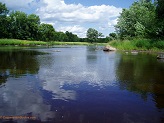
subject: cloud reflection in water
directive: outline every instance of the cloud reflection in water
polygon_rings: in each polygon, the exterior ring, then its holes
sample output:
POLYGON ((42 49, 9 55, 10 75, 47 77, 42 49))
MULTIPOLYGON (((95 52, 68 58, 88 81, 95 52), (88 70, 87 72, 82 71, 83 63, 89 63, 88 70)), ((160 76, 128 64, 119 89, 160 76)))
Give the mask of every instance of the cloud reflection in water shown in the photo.
POLYGON ((91 49, 87 49, 87 47, 86 47, 85 51, 83 47, 82 51, 80 48, 75 50, 70 48, 66 49, 58 49, 62 51, 58 53, 51 52, 51 57, 48 55, 43 57, 39 57, 40 65, 41 66, 39 72, 39 79, 43 80, 44 81, 43 85, 43 89, 44 89, 53 93, 53 99, 69 100, 76 100, 77 94, 74 90, 64 90, 63 85, 67 84, 72 85, 77 85, 83 82, 88 82, 88 85, 95 86, 99 86, 97 87, 102 88, 108 86, 114 86, 115 84, 115 54, 114 52, 109 55, 107 55, 99 51, 96 52, 91 49), (73 50, 75 51, 77 52, 73 52, 73 50), (45 61, 46 58, 46 63, 45 61))
POLYGON ((35 88, 37 83, 37 81, 35 78, 35 76, 30 76, 33 80, 34 81, 29 81, 26 77, 22 77, 18 79, 9 78, 5 85, 5 86, 0 89, 0 116, 23 116, 23 115, 27 116, 27 114, 31 113, 32 116, 36 116, 38 119, 38 116, 41 121, 47 121, 47 118, 52 118, 55 116, 54 112, 50 110, 51 108, 51 106, 44 103, 44 101, 40 92, 35 88))

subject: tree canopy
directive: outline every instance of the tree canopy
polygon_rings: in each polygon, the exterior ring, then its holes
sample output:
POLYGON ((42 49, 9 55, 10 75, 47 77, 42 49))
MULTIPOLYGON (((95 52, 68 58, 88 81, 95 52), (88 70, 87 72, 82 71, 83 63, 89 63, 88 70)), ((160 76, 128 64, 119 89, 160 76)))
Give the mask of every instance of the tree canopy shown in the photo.
POLYGON ((99 32, 95 29, 93 28, 89 28, 87 31, 87 32, 86 36, 91 43, 93 42, 97 42, 99 39, 97 38, 102 37, 103 37, 103 34, 99 32))
POLYGON ((164 1, 162 0, 157 0, 156 15, 157 13, 157 36, 164 38, 164 1))
POLYGON ((6 4, 2 4, 0 1, 0 37, 4 38, 8 36, 8 28, 5 27, 8 27, 8 20, 7 15, 9 11, 5 5, 6 4))
POLYGON ((155 5, 148 0, 141 0, 137 2, 135 2, 131 5, 129 9, 123 9, 121 14, 119 18, 118 17, 118 22, 116 26, 115 25, 116 31, 119 34, 120 38, 124 38, 139 37, 146 37, 148 38, 156 35, 156 26, 155 28, 156 22, 156 10, 155 5))

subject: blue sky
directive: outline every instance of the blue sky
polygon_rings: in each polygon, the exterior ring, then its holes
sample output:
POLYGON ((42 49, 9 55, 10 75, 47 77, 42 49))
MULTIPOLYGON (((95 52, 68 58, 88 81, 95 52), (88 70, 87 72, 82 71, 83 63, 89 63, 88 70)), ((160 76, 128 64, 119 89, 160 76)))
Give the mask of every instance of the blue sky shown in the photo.
POLYGON ((108 5, 112 5, 116 7, 126 8, 130 8, 128 7, 135 1, 137 0, 65 0, 65 3, 69 4, 74 3, 78 4, 79 3, 83 4, 85 6, 102 5, 103 4, 108 5))
POLYGON ((106 36, 110 33, 115 31, 113 26, 117 23, 117 19, 119 15, 122 10, 122 8, 129 8, 129 7, 135 0, 12 0, 14 1, 8 0, 0 0, 1 2, 6 4, 7 7, 11 10, 16 10, 23 11, 29 14, 33 13, 39 16, 41 20, 41 22, 46 23, 52 24, 54 27, 56 31, 61 31, 63 32, 68 31, 72 32, 80 37, 86 37, 86 33, 88 28, 93 28, 101 32, 106 36))

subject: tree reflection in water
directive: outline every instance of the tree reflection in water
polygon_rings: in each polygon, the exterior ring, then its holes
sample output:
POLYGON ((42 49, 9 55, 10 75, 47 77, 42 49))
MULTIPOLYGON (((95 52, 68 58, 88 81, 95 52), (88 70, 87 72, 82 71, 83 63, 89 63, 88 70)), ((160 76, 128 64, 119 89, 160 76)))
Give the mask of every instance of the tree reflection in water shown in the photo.
POLYGON ((11 76, 17 78, 26 74, 35 74, 37 73, 39 69, 39 65, 37 59, 36 60, 36 55, 43 54, 41 53, 36 51, 28 50, 12 50, 10 51, 0 51, 0 84, 5 83, 8 77, 11 76))
POLYGON ((125 55, 123 54, 118 65, 118 67, 116 71, 117 76, 120 83, 120 88, 123 89, 127 89, 127 90, 141 94, 141 97, 145 100, 147 100, 147 96, 150 94, 152 94, 158 108, 164 108, 164 82, 163 84, 164 76, 164 65, 163 63, 158 61, 155 56, 155 54, 153 58, 151 55, 141 54, 134 56, 130 54, 131 55, 125 55))

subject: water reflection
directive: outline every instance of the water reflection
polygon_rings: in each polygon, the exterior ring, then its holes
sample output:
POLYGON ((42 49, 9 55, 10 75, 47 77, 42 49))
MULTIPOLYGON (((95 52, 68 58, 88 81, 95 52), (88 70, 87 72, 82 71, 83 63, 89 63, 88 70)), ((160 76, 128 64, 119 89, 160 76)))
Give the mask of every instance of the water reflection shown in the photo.
MULTIPOLYGON (((39 69, 39 65, 37 60, 37 56, 39 55, 46 54, 37 51, 31 50, 17 50, 13 49, 15 50, 10 50, 0 51, 0 82, 1 86, 0 91, 0 116, 35 116, 43 121, 47 121, 47 117, 51 118, 52 115, 54 118, 54 112, 50 111, 50 105, 44 104, 44 101, 39 91, 39 88, 41 88, 40 82, 38 80, 37 74, 39 69)), ((0 122, 4 121, 9 121, 7 120, 0 119, 0 122)), ((14 120, 8 120, 11 122, 17 121, 16 119, 14 120)), ((26 118, 22 123, 23 122, 27 120, 26 118)), ((21 121, 18 120, 18 122, 21 122, 21 121)))
POLYGON ((38 72, 39 68, 38 61, 37 61, 35 56, 41 54, 38 52, 29 50, 23 51, 25 50, 12 50, 8 51, 0 51, 0 84, 5 83, 8 77, 11 76, 18 78, 19 77, 26 74, 36 74, 38 72))
MULTIPOLYGON (((32 116, 34 116, 41 119, 42 121, 46 121, 48 116, 50 119, 53 115, 54 118, 54 112, 51 111, 51 106, 46 104, 44 104, 44 100, 43 100, 42 96, 39 91, 38 88, 40 86, 37 80, 33 76, 29 76, 29 80, 28 78, 24 77, 18 80, 14 80, 10 78, 5 85, 5 88, 1 88, 0 91, 0 112, 0 116, 29 116, 29 114, 32 116), (31 82, 30 80, 31 78, 32 80, 31 82)), ((0 121, 2 120, 1 118, 0 121)), ((26 118, 25 120, 27 120, 26 118)))
POLYGON ((164 64, 158 61, 154 56, 144 54, 140 54, 136 56, 126 55, 122 55, 122 57, 118 65, 116 72, 118 79, 118 80, 120 83, 120 88, 124 89, 141 94, 141 97, 145 100, 147 100, 147 97, 150 93, 154 95, 154 99, 158 108, 164 108, 164 92, 162 88, 164 88, 164 82, 163 84, 164 76, 164 64))
MULTIPOLYGON (((35 116, 37 120, 13 120, 13 122, 20 122, 32 123, 45 122, 68 123, 132 123, 158 123, 163 122, 164 110, 163 100, 164 98, 163 84, 164 64, 156 60, 155 56, 152 55, 140 54, 135 55, 123 54, 119 52, 113 52, 105 53, 101 50, 97 50, 93 47, 80 46, 67 48, 62 47, 28 50, 23 50, 8 52, 0 51, 0 56, 2 60, 0 66, 2 81, 6 83, 0 85, 0 116, 35 116), (10 64, 4 63, 5 59, 10 59, 6 62, 10 64), (42 55, 42 52, 45 52, 49 54, 42 55), (62 52, 53 52, 59 50, 62 52), (21 70, 23 72, 17 72, 21 70)), ((4 120, 0 119, 0 122, 5 122, 4 120)))
POLYGON ((73 100, 77 99, 76 98, 76 92, 73 90, 65 90, 61 87, 66 84, 76 85, 82 83, 80 82, 85 82, 87 81, 89 85, 95 86, 99 86, 99 88, 102 88, 108 85, 110 85, 114 84, 113 81, 115 79, 114 70, 115 64, 114 57, 112 61, 106 57, 106 58, 101 55, 104 52, 97 52, 97 53, 89 47, 85 48, 74 48, 74 51, 77 51, 72 53, 72 49, 58 49, 62 51, 58 53, 56 52, 51 52, 51 58, 49 58, 50 56, 48 55, 41 57, 38 58, 41 66, 39 72, 39 78, 44 81, 43 87, 44 89, 54 93, 54 99, 73 100), (51 64, 44 65, 45 63, 43 59, 46 59, 46 62, 51 64), (96 60, 97 56, 100 59, 96 60), (94 63, 93 60, 97 62, 94 63))

